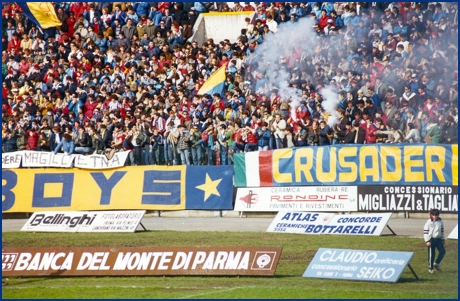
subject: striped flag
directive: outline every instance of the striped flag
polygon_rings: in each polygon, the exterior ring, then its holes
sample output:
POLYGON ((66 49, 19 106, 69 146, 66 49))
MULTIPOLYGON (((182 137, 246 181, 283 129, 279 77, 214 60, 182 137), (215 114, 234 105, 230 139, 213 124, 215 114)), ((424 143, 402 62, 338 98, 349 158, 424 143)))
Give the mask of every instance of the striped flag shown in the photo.
POLYGON ((45 29, 62 25, 61 21, 57 17, 54 7, 51 2, 17 2, 18 6, 22 9, 26 17, 28 17, 30 21, 34 23, 41 28, 45 29))
POLYGON ((234 170, 235 176, 234 181, 235 181, 234 185, 238 187, 252 187, 273 186, 272 157, 272 149, 267 151, 259 151, 235 154, 234 157, 234 170))
POLYGON ((223 95, 224 87, 224 83, 226 79, 226 66, 225 64, 221 67, 209 77, 197 93, 201 95, 206 94, 214 95, 212 94, 216 93, 219 93, 222 97, 223 95))

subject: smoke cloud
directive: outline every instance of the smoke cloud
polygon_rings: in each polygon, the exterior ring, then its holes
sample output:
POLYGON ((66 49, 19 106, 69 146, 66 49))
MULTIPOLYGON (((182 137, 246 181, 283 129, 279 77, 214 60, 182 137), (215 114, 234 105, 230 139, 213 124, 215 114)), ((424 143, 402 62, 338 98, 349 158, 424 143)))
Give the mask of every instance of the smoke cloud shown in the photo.
MULTIPOLYGON (((264 76, 267 80, 267 84, 256 92, 263 92, 267 93, 271 88, 276 87, 281 98, 281 101, 288 101, 291 107, 291 118, 295 121, 296 116, 295 111, 300 106, 301 96, 301 90, 294 88, 290 85, 292 72, 296 72, 300 74, 301 66, 305 64, 304 59, 308 56, 314 55, 317 47, 324 47, 324 42, 331 43, 328 38, 322 43, 313 27, 315 23, 308 17, 304 17, 295 22, 280 23, 277 34, 270 34, 266 35, 263 43, 257 46, 253 54, 252 64, 256 71, 253 75, 264 76)), ((327 86, 319 91, 323 98, 322 106, 329 116, 328 121, 329 126, 333 126, 338 119, 337 111, 335 110, 338 100, 337 94, 327 86)))

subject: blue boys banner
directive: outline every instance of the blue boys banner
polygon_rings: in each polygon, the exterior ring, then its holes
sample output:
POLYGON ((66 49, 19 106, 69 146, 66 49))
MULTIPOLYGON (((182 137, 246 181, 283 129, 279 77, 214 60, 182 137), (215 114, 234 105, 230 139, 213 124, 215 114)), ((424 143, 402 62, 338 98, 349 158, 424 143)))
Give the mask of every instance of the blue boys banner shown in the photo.
POLYGON ((186 209, 215 210, 233 210, 232 202, 233 186, 233 166, 181 166, 144 166, 128 167, 106 170, 49 169, 11 169, 2 171, 2 209, 4 213, 17 212, 95 210, 182 210, 186 209))

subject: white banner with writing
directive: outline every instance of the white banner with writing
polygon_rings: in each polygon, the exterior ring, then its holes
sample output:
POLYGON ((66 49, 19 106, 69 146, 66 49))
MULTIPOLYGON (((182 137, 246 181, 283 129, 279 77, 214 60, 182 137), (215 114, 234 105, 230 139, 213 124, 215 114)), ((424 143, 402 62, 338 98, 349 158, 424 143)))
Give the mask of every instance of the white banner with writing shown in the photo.
POLYGON ((60 153, 55 154, 52 152, 27 151, 22 151, 22 167, 59 167, 68 168, 72 167, 73 160, 78 155, 68 155, 60 153))
POLYGON ((307 211, 329 212, 348 211, 357 211, 357 186, 303 186, 301 187, 275 187, 253 188, 238 188, 235 203, 235 211, 307 211))
POLYGON ((20 168, 22 162, 22 167, 39 167, 43 168, 48 167, 52 167, 71 168, 72 166, 85 169, 107 169, 120 167, 124 166, 125 163, 130 151, 117 152, 110 160, 104 155, 95 154, 86 156, 78 154, 67 155, 60 153, 32 151, 21 151, 2 154, 2 169, 16 168, 20 168))
POLYGON ((128 210, 124 211, 49 211, 35 212, 21 229, 21 231, 32 232, 134 232, 141 221, 146 211, 144 210, 128 210))
POLYGON ((22 156, 22 152, 19 151, 17 152, 2 153, 2 169, 17 168, 19 168, 21 163, 22 156))
POLYGON ((124 166, 127 158, 130 151, 123 151, 121 152, 117 152, 110 160, 104 155, 95 154, 86 156, 81 155, 76 157, 74 161, 74 166, 78 168, 89 169, 104 169, 120 167, 124 166))

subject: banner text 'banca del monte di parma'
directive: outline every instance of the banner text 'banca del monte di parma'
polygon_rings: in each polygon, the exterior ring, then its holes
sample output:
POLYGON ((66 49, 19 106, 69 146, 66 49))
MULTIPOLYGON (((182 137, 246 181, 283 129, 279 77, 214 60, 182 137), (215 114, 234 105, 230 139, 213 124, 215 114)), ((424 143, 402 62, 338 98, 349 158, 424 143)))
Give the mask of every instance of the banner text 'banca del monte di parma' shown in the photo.
POLYGON ((293 148, 238 154, 234 154, 235 178, 234 183, 236 187, 263 187, 286 186, 319 185, 443 185, 458 186, 458 145, 411 144, 383 145, 374 144, 358 146, 352 145, 313 147, 293 148))

